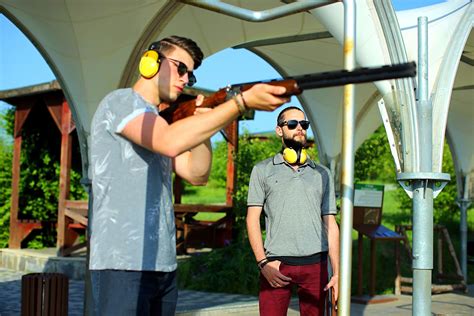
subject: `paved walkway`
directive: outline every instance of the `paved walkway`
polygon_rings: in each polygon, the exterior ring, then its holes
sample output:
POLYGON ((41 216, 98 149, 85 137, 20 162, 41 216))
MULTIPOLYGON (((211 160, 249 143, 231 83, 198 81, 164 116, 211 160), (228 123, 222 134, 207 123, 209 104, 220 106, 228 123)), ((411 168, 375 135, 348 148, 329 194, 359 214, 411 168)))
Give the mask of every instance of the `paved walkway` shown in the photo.
MULTIPOLYGON (((236 295, 190 291, 180 291, 177 310, 177 315, 188 316, 194 315, 201 316, 233 315, 244 316, 258 316, 258 302, 256 297, 243 295, 236 295)), ((20 315, 21 309, 20 301, 21 297, 21 277, 24 273, 0 268, 0 316, 15 316, 20 315)), ((432 296, 432 311, 434 315, 474 315, 474 285, 471 284, 469 294, 451 293, 436 295, 432 296)), ((364 305, 351 303, 351 315, 411 315, 411 296, 403 295, 397 296, 397 300, 389 303, 364 305)), ((69 284, 69 316, 83 315, 83 304, 84 282, 71 280, 69 284)), ((296 300, 293 300, 288 313, 291 316, 299 314, 296 300)))

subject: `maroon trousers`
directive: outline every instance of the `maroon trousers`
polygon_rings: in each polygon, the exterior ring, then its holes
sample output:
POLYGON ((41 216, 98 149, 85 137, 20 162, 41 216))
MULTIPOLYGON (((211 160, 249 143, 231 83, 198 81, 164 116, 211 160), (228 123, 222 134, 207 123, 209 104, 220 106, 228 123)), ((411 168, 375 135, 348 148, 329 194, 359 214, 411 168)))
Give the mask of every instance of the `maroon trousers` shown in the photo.
POLYGON ((297 291, 299 299, 300 315, 304 316, 313 315, 324 315, 325 302, 327 292, 323 291, 328 281, 327 260, 316 264, 296 266, 286 265, 282 262, 279 269, 282 274, 292 278, 291 283, 282 288, 273 288, 268 282, 262 274, 260 277, 260 284, 259 305, 260 315, 265 316, 270 316, 287 315, 287 313, 291 297, 291 290, 294 284, 297 286, 297 291))

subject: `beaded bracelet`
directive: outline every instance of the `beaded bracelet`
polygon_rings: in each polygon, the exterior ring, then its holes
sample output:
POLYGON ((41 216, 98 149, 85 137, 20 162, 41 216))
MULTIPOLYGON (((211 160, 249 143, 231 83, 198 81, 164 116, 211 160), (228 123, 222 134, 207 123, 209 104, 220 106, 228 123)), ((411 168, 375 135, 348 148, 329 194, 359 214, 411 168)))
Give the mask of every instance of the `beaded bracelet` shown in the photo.
POLYGON ((238 95, 239 94, 237 94, 233 96, 233 98, 238 108, 240 115, 243 115, 245 113, 246 109, 246 108, 241 100, 239 100, 238 95))
POLYGON ((245 100, 242 92, 239 93, 242 99, 242 102, 245 109, 249 108, 248 107, 247 104, 245 100))

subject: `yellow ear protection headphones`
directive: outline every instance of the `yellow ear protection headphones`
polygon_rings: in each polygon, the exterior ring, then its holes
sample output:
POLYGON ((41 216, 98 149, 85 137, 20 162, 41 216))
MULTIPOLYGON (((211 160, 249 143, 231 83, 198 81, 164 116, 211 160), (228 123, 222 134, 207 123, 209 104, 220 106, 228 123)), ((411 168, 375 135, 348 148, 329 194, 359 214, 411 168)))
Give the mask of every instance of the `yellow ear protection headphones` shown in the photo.
POLYGON ((157 74, 159 70, 161 62, 160 57, 157 51, 153 50, 147 50, 143 55, 140 60, 139 67, 139 71, 142 76, 147 79, 151 78, 157 74))
POLYGON ((285 148, 283 151, 283 156, 284 160, 290 164, 296 164, 294 163, 303 164, 307 161, 308 156, 306 151, 303 147, 302 149, 298 151, 291 148, 285 148))

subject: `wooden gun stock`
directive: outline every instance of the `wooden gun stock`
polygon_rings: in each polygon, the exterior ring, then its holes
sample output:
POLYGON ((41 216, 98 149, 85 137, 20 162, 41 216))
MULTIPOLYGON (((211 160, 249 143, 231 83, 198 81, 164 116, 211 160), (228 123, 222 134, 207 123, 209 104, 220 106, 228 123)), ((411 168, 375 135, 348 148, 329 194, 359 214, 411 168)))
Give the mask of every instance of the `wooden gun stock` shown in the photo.
MULTIPOLYGON (((266 81, 259 81, 234 85, 219 90, 215 93, 207 97, 205 97, 201 107, 212 108, 225 102, 228 98, 228 93, 229 89, 234 89, 242 92, 250 89, 253 85, 261 83, 285 87, 286 91, 285 96, 299 95, 304 90, 328 87, 342 86, 348 84, 364 83, 390 79, 394 79, 412 77, 416 76, 416 66, 414 62, 370 68, 358 68, 351 71, 343 70, 311 74, 266 81)), ((164 110, 160 111, 160 115, 170 124, 176 121, 192 115, 196 108, 196 98, 187 101, 174 103, 164 110)))

